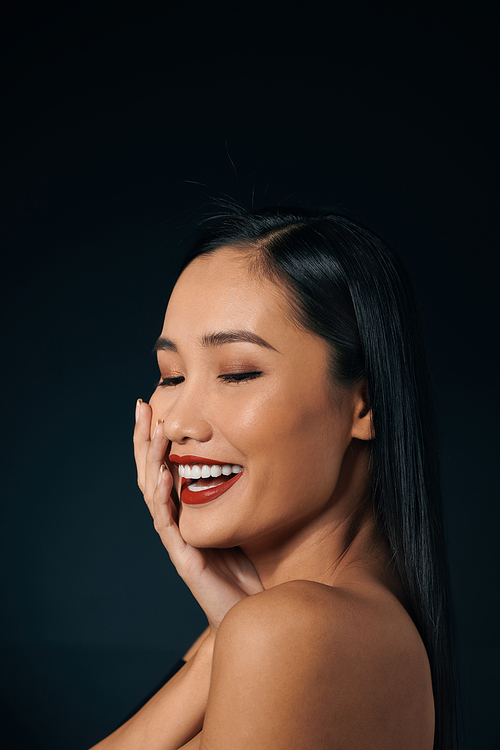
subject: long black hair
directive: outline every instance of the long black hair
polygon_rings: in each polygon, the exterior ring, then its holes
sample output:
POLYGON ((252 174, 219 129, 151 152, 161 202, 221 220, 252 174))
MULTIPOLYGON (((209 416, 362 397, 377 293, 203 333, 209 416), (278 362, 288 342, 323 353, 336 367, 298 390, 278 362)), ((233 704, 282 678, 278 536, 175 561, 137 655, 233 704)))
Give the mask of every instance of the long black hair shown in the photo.
POLYGON ((289 291, 296 320, 331 344, 333 377, 345 385, 366 379, 375 435, 372 445, 372 498, 377 527, 387 541, 405 591, 411 615, 425 644, 431 668, 436 717, 434 749, 452 750, 456 747, 454 670, 449 589, 441 505, 437 443, 430 385, 419 313, 409 278, 397 255, 373 232, 348 217, 324 211, 298 208, 270 208, 257 211, 235 210, 209 220, 184 260, 183 269, 197 257, 229 245, 250 252, 261 273, 282 284, 289 291))

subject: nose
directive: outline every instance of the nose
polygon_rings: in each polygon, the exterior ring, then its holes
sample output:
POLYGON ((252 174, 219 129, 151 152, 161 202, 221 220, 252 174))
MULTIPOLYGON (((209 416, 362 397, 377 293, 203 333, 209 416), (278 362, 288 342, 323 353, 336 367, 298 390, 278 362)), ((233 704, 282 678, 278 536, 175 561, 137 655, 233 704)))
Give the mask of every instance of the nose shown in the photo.
POLYGON ((191 440, 202 443, 209 441, 213 433, 212 425, 208 419, 204 416, 201 403, 201 394, 197 394, 191 389, 185 387, 179 390, 175 397, 165 408, 160 415, 163 420, 163 431, 166 437, 173 443, 182 445, 191 440))

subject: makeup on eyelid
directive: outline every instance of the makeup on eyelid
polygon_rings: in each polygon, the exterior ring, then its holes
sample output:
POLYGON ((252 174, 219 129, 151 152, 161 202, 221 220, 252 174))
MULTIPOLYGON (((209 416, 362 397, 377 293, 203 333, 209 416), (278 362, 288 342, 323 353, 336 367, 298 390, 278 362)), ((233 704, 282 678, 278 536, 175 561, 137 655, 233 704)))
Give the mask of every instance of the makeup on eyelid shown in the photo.
MULTIPOLYGON (((223 372, 216 377, 225 382, 241 382, 256 379, 263 374, 263 370, 253 370, 249 371, 243 370, 235 370, 227 372, 223 372)), ((182 383, 185 379, 185 375, 174 375, 161 378, 157 386, 166 387, 173 387, 182 383)))
POLYGON ((273 282, 248 274, 244 261, 230 249, 222 249, 207 258, 194 260, 183 272, 170 297, 160 341, 171 342, 157 348, 161 376, 183 379, 175 385, 158 387, 150 400, 154 419, 163 419, 163 432, 170 442, 175 486, 180 497, 179 529, 184 540, 195 547, 222 548, 255 544, 264 537, 267 543, 276 543, 327 510, 337 488, 343 458, 351 439, 354 394, 340 389, 332 399, 328 345, 321 338, 295 325, 285 313, 273 282), (250 331, 271 346, 229 340, 216 332, 250 331), (213 332, 218 345, 202 345, 207 332, 213 332))

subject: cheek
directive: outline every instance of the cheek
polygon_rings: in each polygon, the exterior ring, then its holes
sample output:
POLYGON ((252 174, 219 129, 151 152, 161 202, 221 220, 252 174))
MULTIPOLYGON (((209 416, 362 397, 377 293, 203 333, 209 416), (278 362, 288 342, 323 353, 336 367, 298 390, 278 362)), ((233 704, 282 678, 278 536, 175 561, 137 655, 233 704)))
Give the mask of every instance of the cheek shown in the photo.
POLYGON ((258 458, 273 474, 290 472, 295 475, 303 469, 316 471, 324 467, 325 460, 331 465, 333 456, 343 453, 349 440, 345 433, 343 420, 339 410, 328 397, 322 397, 322 382, 317 388, 279 387, 266 389, 249 402, 241 403, 239 410, 234 402, 235 413, 231 414, 232 409, 220 409, 219 421, 230 427, 234 443, 250 458, 258 458))
POLYGON ((322 488, 320 494, 329 493, 336 483, 345 452, 350 442, 350 433, 346 420, 335 406, 327 399, 312 397, 306 398, 303 393, 297 395, 294 402, 280 405, 280 409, 275 407, 273 422, 269 425, 270 435, 274 432, 277 438, 269 447, 282 468, 279 474, 284 474, 288 485, 295 484, 302 492, 306 486, 310 491, 315 487, 322 488))
POLYGON ((240 443, 243 450, 243 444, 252 445, 252 449, 262 443, 272 430, 271 426, 275 421, 275 389, 268 387, 253 391, 245 386, 237 386, 217 395, 211 399, 211 407, 207 414, 213 424, 217 425, 222 433, 240 443))

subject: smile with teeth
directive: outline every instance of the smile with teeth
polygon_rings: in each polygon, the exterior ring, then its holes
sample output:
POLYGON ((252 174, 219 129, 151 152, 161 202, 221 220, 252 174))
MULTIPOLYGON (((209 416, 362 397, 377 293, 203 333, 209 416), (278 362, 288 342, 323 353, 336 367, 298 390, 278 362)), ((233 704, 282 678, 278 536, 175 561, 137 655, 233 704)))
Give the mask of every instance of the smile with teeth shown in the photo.
POLYGON ((215 465, 199 464, 178 464, 178 472, 180 477, 188 480, 188 484, 190 492, 195 492, 210 489, 218 486, 231 476, 239 474, 243 471, 243 466, 234 464, 215 465), (214 482, 206 482, 211 478, 218 480, 214 482), (225 479, 219 479, 222 475, 225 479), (196 480, 206 480, 199 482, 196 480))

